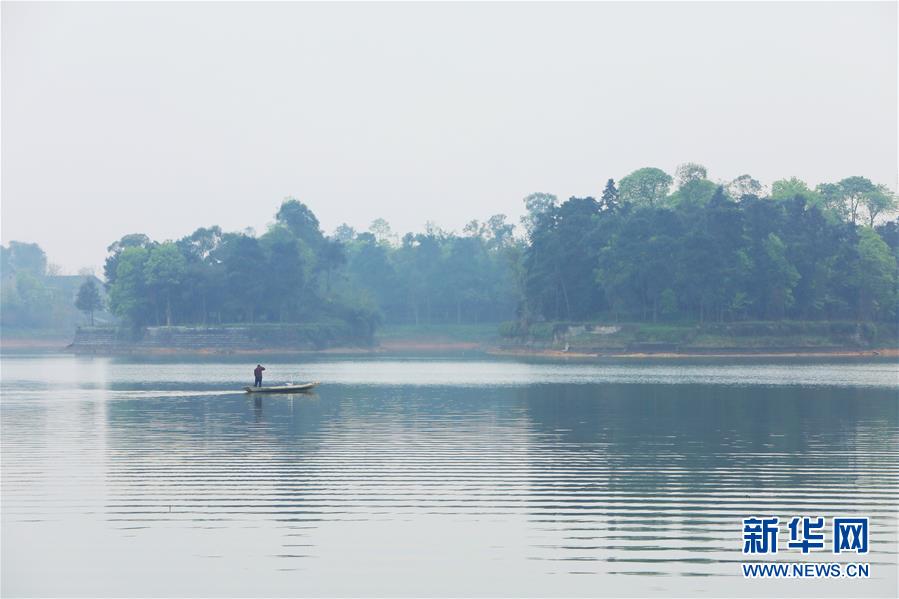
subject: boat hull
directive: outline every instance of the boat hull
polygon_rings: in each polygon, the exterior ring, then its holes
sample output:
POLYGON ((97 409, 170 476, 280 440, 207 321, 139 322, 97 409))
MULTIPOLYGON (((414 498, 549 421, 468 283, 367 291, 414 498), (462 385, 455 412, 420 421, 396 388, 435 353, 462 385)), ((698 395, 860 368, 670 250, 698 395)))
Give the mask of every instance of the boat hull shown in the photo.
POLYGON ((309 392, 320 383, 317 382, 308 383, 293 385, 288 385, 264 387, 246 387, 244 388, 247 393, 296 393, 309 392))

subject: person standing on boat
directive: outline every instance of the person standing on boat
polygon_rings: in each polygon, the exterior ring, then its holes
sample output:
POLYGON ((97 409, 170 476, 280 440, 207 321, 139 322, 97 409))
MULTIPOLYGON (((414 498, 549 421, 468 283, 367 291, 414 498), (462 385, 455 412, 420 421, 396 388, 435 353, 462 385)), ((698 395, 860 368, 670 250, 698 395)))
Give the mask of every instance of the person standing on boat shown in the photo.
POLYGON ((255 378, 254 387, 262 387, 262 373, 265 369, 261 364, 257 364, 257 366, 254 370, 254 374, 255 378))

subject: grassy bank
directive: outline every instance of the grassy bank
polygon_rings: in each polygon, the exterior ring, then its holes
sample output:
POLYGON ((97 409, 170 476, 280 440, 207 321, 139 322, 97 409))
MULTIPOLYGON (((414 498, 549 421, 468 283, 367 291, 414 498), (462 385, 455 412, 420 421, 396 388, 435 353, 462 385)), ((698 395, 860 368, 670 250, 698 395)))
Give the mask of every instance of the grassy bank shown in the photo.
MULTIPOLYGON (((155 327, 136 334, 132 331, 107 327, 83 327, 75 337, 74 350, 89 353, 118 353, 184 351, 233 353, 244 350, 353 351, 419 352, 488 351, 598 355, 649 354, 689 354, 836 353, 848 351, 899 348, 899 333, 887 323, 819 322, 776 321, 766 322, 652 324, 648 323, 535 323, 525 329, 518 323, 406 325, 389 325, 377 329, 373 341, 356 335, 341 323, 312 323, 301 325, 226 325, 218 327, 155 327)), ((63 348, 73 340, 51 331, 3 331, 3 348, 63 348)))
POLYGON ((147 327, 136 329, 121 327, 81 327, 75 333, 71 348, 75 353, 129 353, 158 353, 174 351, 188 353, 232 353, 247 350, 319 351, 338 347, 371 348, 373 342, 370 329, 361 330, 344 321, 333 319, 324 321, 295 324, 249 324, 202 326, 173 326, 147 327))
POLYGON ((390 351, 447 351, 483 349, 500 344, 499 323, 488 323, 486 324, 460 324, 388 325, 379 328, 375 334, 376 342, 379 348, 390 351))
POLYGON ((649 323, 537 323, 524 327, 518 323, 504 323, 500 328, 503 346, 590 353, 619 352, 673 352, 696 353, 715 351, 821 351, 846 349, 893 348, 899 346, 899 337, 895 324, 815 321, 757 321, 753 322, 653 324, 649 323))

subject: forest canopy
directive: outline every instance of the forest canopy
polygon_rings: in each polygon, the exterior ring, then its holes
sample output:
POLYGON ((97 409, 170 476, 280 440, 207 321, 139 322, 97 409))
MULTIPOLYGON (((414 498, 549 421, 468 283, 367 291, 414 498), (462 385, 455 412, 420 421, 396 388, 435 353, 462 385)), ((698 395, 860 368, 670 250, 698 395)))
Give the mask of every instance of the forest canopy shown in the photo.
MULTIPOLYGON (((869 321, 897 319, 899 255, 899 220, 893 220, 897 206, 895 193, 858 175, 812 188, 797 178, 777 180, 767 189, 747 173, 729 182, 712 182, 702 164, 686 163, 671 175, 655 167, 640 168, 617 181, 609 179, 598 197, 572 197, 562 202, 549 193, 534 193, 524 199, 526 213, 518 227, 502 214, 468 222, 461 233, 447 232, 430 223, 422 233, 394 234, 386 220, 378 219, 364 232, 342 224, 326 236, 311 208, 294 198, 283 201, 265 233, 223 232, 219 226, 203 227, 178 240, 155 241, 143 234, 129 234, 109 245, 104 270, 109 309, 130 326, 193 324, 344 322, 366 337, 381 323, 397 324, 568 321, 850 320, 869 321)), ((41 255, 20 246, 15 251, 4 249, 4 262, 15 260, 21 273, 47 268, 41 255)))

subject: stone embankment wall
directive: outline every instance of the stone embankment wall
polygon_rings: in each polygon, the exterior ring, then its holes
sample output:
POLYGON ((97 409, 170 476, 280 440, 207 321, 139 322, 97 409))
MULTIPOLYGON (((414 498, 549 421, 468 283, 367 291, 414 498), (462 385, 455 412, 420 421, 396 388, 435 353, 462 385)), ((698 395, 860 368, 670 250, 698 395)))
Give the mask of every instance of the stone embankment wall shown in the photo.
POLYGON ((77 330, 73 342, 68 349, 76 353, 90 353, 103 354, 126 353, 198 352, 228 353, 245 350, 258 350, 267 349, 291 351, 319 350, 337 346, 370 346, 370 340, 353 338, 339 327, 300 325, 245 327, 150 327, 138 331, 118 330, 110 328, 81 328, 77 330))

